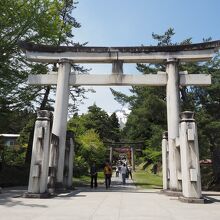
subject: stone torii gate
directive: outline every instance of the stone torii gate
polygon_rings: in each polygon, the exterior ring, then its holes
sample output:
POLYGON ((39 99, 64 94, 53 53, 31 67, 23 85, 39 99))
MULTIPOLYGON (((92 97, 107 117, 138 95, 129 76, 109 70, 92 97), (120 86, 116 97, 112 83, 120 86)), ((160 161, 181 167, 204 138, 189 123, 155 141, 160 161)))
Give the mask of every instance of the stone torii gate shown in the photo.
POLYGON ((179 124, 180 106, 179 101, 180 97, 179 92, 179 85, 186 86, 193 85, 206 86, 211 84, 211 76, 204 74, 188 74, 185 72, 179 72, 178 67, 178 63, 183 62, 190 62, 205 61, 211 59, 220 46, 220 41, 215 41, 203 43, 186 45, 170 46, 112 47, 76 47, 36 45, 29 43, 24 43, 21 45, 26 52, 26 56, 30 61, 48 63, 59 63, 58 72, 51 72, 47 74, 39 75, 30 75, 28 81, 29 85, 57 85, 53 126, 52 133, 59 137, 59 154, 57 176, 57 182, 62 185, 63 180, 65 145, 65 138, 67 122, 67 117, 69 94, 69 86, 94 85, 104 85, 108 86, 112 85, 123 86, 131 85, 154 86, 166 86, 167 106, 168 139, 169 157, 169 188, 174 191, 181 191, 181 185, 178 179, 178 170, 181 169, 180 162, 180 151, 176 149, 176 140, 179 136, 179 124), (123 74, 123 63, 166 63, 166 72, 159 72, 158 74, 136 75, 129 75, 123 74), (71 64, 77 63, 112 63, 112 74, 108 75, 79 75, 75 72, 71 72, 71 64))

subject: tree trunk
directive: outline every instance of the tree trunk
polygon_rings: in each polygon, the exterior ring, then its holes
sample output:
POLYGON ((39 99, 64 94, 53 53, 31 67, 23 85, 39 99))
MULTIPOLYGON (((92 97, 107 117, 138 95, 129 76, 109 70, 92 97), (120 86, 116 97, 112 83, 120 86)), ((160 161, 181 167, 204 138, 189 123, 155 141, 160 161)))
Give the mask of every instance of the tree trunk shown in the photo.
POLYGON ((42 110, 46 108, 46 104, 47 104, 50 91, 51 87, 52 86, 47 86, 44 94, 44 97, 40 106, 40 110, 42 110))

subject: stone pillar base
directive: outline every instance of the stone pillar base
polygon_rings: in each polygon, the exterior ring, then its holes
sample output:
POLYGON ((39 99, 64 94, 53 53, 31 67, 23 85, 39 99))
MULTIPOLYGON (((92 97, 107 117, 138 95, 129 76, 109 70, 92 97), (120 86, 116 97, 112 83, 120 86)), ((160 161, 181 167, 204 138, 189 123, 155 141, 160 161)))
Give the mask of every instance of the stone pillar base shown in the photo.
POLYGON ((205 199, 203 198, 189 198, 181 196, 177 199, 180 201, 186 203, 191 203, 204 204, 205 203, 205 199))
POLYGON ((167 190, 162 189, 162 190, 159 191, 159 194, 165 194, 167 190))
POLYGON ((56 182, 55 185, 55 192, 60 193, 68 191, 67 190, 67 189, 62 182, 56 182))
POLYGON ((51 197, 50 193, 29 193, 27 192, 23 194, 23 198, 34 198, 38 199, 49 198, 51 197))
POLYGON ((168 196, 174 197, 178 197, 182 196, 182 192, 180 191, 165 190, 161 190, 161 193, 163 193, 168 196))
POLYGON ((66 189, 69 190, 74 190, 75 189, 74 186, 67 186, 66 189))
POLYGON ((48 188, 48 191, 51 196, 56 196, 57 194, 54 188, 48 188))

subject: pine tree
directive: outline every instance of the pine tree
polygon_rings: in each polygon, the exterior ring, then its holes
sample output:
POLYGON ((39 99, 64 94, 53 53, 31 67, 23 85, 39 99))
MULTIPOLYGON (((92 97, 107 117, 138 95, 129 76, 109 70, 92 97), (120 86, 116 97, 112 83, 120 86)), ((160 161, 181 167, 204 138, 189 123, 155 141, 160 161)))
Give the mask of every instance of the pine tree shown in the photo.
MULTIPOLYGON (((200 158, 203 159, 212 158, 213 164, 213 177, 212 184, 220 184, 220 134, 220 115, 219 111, 220 105, 220 63, 219 54, 217 54, 215 58, 208 62, 202 63, 188 63, 179 65, 179 71, 188 71, 189 74, 194 74, 203 73, 212 75, 212 85, 208 88, 192 86, 180 86, 181 107, 181 111, 187 111, 185 110, 195 111, 195 116, 198 127, 200 154, 200 158)), ((159 88, 139 87, 133 86, 131 90, 132 96, 127 96, 122 93, 112 90, 112 92, 116 100, 123 105, 127 103, 130 105, 131 113, 128 118, 127 124, 123 132, 124 136, 133 139, 145 139, 146 151, 145 153, 147 158, 152 157, 148 155, 156 155, 157 159, 159 154, 152 154, 152 150, 160 151, 161 139, 162 131, 166 130, 166 105, 165 88, 159 88)), ((152 36, 157 42, 159 46, 185 44, 190 44, 192 39, 190 38, 185 40, 180 43, 173 43, 172 38, 175 34, 173 29, 170 29, 162 35, 154 34, 152 36)), ((137 68, 142 74, 157 73, 157 71, 165 71, 165 65, 155 65, 137 64, 137 68)), ((211 38, 204 40, 207 41, 211 40, 211 38)))

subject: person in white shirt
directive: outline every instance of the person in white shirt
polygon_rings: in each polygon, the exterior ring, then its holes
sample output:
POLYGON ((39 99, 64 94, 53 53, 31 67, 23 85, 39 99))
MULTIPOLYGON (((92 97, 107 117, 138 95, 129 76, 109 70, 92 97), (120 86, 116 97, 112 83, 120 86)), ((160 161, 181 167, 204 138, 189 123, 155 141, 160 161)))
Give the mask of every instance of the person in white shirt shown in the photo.
POLYGON ((126 177, 127 169, 125 164, 123 164, 121 168, 122 181, 123 185, 126 183, 126 177))

